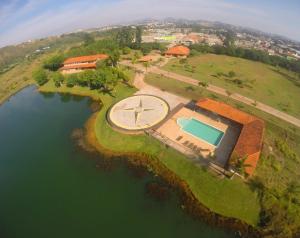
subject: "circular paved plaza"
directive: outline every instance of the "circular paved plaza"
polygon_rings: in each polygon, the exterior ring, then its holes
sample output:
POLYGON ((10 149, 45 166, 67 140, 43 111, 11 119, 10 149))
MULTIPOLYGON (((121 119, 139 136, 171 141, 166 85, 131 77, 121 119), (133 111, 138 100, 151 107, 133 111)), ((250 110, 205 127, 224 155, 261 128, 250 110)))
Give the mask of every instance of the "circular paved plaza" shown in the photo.
POLYGON ((123 129, 129 131, 134 131, 147 129, 152 127, 160 122, 168 115, 169 109, 167 102, 162 99, 155 96, 149 95, 136 95, 122 100, 115 104, 110 110, 108 114, 108 119, 110 123, 118 128, 123 129))

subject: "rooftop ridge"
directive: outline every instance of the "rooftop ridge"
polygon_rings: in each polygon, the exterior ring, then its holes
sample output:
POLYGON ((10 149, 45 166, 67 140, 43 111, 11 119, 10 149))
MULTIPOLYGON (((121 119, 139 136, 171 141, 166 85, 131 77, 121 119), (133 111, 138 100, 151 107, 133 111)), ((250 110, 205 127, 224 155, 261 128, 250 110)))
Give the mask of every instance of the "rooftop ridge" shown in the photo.
POLYGON ((245 161, 244 163, 251 166, 245 168, 247 174, 252 175, 257 165, 260 155, 262 147, 264 128, 265 126, 264 121, 256 117, 245 112, 243 112, 227 104, 207 98, 197 100, 199 101, 195 104, 199 107, 217 114, 238 123, 238 124, 242 125, 242 129, 236 144, 234 148, 228 163, 232 162, 233 157, 237 156, 240 158, 246 157, 245 161))

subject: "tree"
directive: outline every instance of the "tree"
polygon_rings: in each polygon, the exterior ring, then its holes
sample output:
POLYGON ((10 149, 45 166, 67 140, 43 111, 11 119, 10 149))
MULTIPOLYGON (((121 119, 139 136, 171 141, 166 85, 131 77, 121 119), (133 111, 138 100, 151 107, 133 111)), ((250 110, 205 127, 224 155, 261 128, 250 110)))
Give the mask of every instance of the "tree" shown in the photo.
POLYGON ((120 59, 120 54, 118 50, 116 50, 114 51, 109 54, 109 58, 106 61, 108 65, 113 67, 117 67, 119 59, 120 59))
POLYGON ((189 58, 190 57, 191 57, 199 55, 198 51, 194 50, 193 48, 190 52, 189 58))
POLYGON ((223 41, 225 47, 229 48, 234 46, 235 37, 236 37, 235 33, 233 31, 229 30, 228 31, 224 33, 225 38, 224 43, 223 41))
POLYGON ((86 46, 91 44, 95 42, 95 40, 92 36, 91 34, 85 33, 83 36, 84 45, 86 46))
POLYGON ((142 44, 141 46, 141 50, 144 55, 146 55, 150 53, 153 48, 152 48, 150 44, 142 44))
POLYGON ((131 50, 129 47, 124 47, 122 51, 124 55, 125 54, 130 54, 131 50))
POLYGON ((147 71, 150 65, 150 63, 148 62, 144 62, 143 65, 145 67, 146 71, 147 71))
POLYGON ((203 82, 202 81, 198 82, 198 85, 202 88, 201 93, 202 94, 203 93, 203 89, 205 89, 209 86, 207 82, 203 82))
POLYGON ((106 67, 107 67, 108 63, 108 61, 106 60, 98 60, 96 63, 96 69, 100 69, 106 67))
POLYGON ((134 56, 137 60, 141 58, 142 56, 141 52, 140 51, 136 51, 134 54, 134 56))
POLYGON ((115 69, 117 76, 117 78, 122 80, 124 82, 128 82, 129 81, 129 77, 128 76, 123 70, 119 69, 115 69))
POLYGON ((67 87, 74 87, 78 82, 78 75, 76 74, 70 74, 68 75, 67 75, 66 79, 66 83, 67 87))
POLYGON ((57 54, 57 55, 52 56, 48 58, 44 61, 43 66, 44 68, 52 71, 56 71, 61 67, 64 60, 64 59, 63 55, 61 55, 57 54))
POLYGON ((162 53, 166 51, 167 49, 166 45, 164 44, 160 44, 159 43, 158 47, 157 51, 158 50, 162 53))
POLYGON ((134 55, 131 59, 131 63, 134 65, 137 61, 136 55, 135 57, 134 55))
POLYGON ((236 73, 233 71, 229 71, 228 75, 231 79, 232 78, 236 76, 236 73))
POLYGON ((140 49, 141 48, 142 38, 142 34, 143 30, 141 26, 137 26, 139 27, 136 27, 135 41, 135 45, 136 49, 140 49))
POLYGON ((34 79, 40 86, 43 85, 48 82, 48 76, 45 70, 41 68, 40 68, 36 70, 35 70, 32 75, 34 79))
POLYGON ((264 184, 260 178, 255 176, 256 177, 251 177, 251 178, 248 182, 248 184, 250 188, 253 192, 257 192, 258 196, 260 200, 261 201, 262 201, 266 188, 264 184))
POLYGON ((53 80, 56 87, 60 87, 64 80, 64 76, 59 72, 55 72, 51 75, 51 79, 53 80))
POLYGON ((116 36, 116 40, 118 43, 121 48, 122 46, 122 48, 127 46, 127 47, 131 46, 134 38, 134 33, 132 28, 130 27, 122 27, 118 32, 116 36))
POLYGON ((248 172, 247 174, 246 169, 247 168, 251 167, 251 165, 246 163, 247 156, 240 157, 234 154, 232 159, 231 160, 231 165, 234 169, 235 173, 237 173, 243 176, 248 176, 248 172))
POLYGON ((95 71, 93 70, 86 70, 82 72, 78 75, 78 78, 77 83, 81 86, 86 86, 90 87, 91 83, 94 79, 95 71))

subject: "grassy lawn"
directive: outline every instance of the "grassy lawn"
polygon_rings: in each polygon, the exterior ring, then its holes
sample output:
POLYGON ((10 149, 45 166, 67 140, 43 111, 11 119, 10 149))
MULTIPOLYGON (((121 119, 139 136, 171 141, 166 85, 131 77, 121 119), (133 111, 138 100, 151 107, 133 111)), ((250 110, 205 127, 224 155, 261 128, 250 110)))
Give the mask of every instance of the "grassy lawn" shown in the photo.
POLYGON ((164 90, 193 100, 197 100, 202 97, 208 97, 216 100, 223 101, 233 106, 263 119, 266 123, 266 127, 264 139, 264 143, 262 155, 255 173, 255 177, 260 181, 261 181, 266 190, 265 193, 266 194, 262 202, 262 206, 269 207, 275 204, 280 206, 284 209, 288 211, 288 217, 295 221, 292 223, 296 226, 300 226, 300 218, 298 215, 300 212, 300 194, 294 194, 296 202, 291 204, 285 199, 287 186, 293 182, 297 182, 299 186, 300 170, 299 172, 300 162, 300 129, 286 122, 274 117, 255 108, 235 101, 232 99, 212 93, 198 86, 194 86, 155 74, 148 74, 145 80, 147 83, 160 88, 164 90), (283 145, 284 146, 278 146, 278 142, 283 145))
POLYGON ((57 89, 51 81, 40 88, 41 91, 54 92, 65 92, 87 96, 90 96, 95 99, 102 99, 103 107, 97 116, 96 131, 96 135, 98 140, 103 147, 116 152, 142 152, 156 157, 172 171, 186 181, 194 194, 200 202, 215 212, 225 216, 238 218, 252 225, 256 225, 259 219, 260 208, 256 193, 252 191, 246 184, 239 180, 228 180, 226 179, 220 180, 201 168, 196 166, 182 155, 172 149, 167 149, 158 141, 146 135, 127 135, 116 132, 109 126, 106 120, 106 113, 108 108, 115 102, 134 93, 136 89, 120 84, 117 86, 113 97, 85 88, 78 87, 68 88, 64 86, 57 89))
POLYGON ((10 70, 2 74, 0 74, 0 104, 1 104, 8 98, 12 95, 17 92, 21 89, 31 84, 32 84, 36 83, 32 80, 32 72, 39 66, 43 59, 43 57, 36 58, 33 62, 25 60, 10 70))
POLYGON ((225 88, 231 92, 235 92, 264 103, 295 116, 300 118, 300 109, 299 105, 300 95, 300 87, 295 84, 298 76, 294 73, 288 71, 284 69, 271 66, 258 62, 251 61, 239 58, 227 56, 210 54, 205 54, 198 56, 188 58, 186 63, 182 63, 177 59, 172 60, 166 65, 163 68, 170 71, 187 76, 225 88), (234 71, 234 75, 230 77, 229 72, 234 71))

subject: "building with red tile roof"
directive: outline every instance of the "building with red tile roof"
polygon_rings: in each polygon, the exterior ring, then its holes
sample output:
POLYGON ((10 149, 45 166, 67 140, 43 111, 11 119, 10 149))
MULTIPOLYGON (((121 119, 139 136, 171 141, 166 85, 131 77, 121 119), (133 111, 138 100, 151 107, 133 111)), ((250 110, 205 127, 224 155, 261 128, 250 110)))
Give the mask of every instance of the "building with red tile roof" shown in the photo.
POLYGON ((237 123, 242 126, 241 132, 239 136, 236 144, 232 152, 229 160, 228 165, 232 164, 234 159, 239 158, 237 159, 245 158, 244 165, 245 163, 245 172, 249 175, 253 174, 259 160, 263 142, 264 122, 260 119, 241 111, 230 106, 224 103, 209 99, 205 98, 198 101, 196 105, 201 108, 210 111, 228 119, 237 123))
POLYGON ((153 60, 153 56, 149 55, 147 55, 142 57, 137 61, 142 62, 152 62, 153 60))
POLYGON ((74 69, 78 70, 91 69, 95 69, 96 67, 96 63, 85 63, 81 64, 75 64, 65 65, 60 69, 64 71, 65 70, 69 70, 74 69))
POLYGON ((175 46, 168 49, 165 53, 165 55, 169 56, 182 57, 187 57, 190 53, 190 49, 187 47, 186 46, 178 45, 179 46, 175 46))
POLYGON ((64 65, 61 69, 62 73, 65 74, 76 73, 86 69, 96 69, 96 62, 100 60, 103 60, 108 58, 108 55, 104 54, 95 54, 97 55, 82 56, 69 58, 64 61, 64 65))

